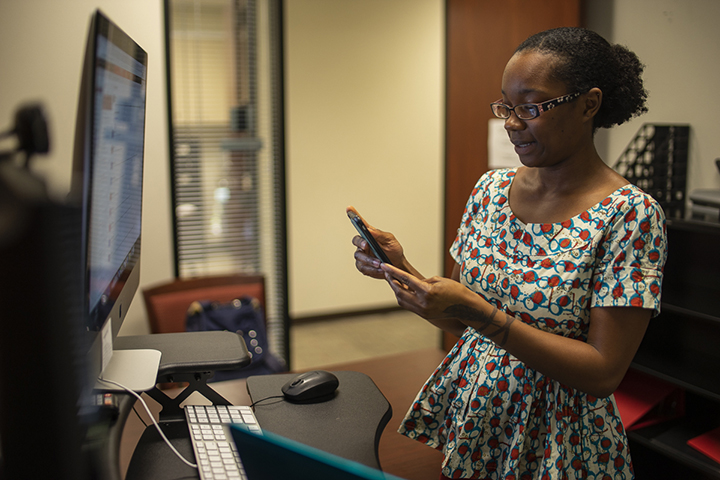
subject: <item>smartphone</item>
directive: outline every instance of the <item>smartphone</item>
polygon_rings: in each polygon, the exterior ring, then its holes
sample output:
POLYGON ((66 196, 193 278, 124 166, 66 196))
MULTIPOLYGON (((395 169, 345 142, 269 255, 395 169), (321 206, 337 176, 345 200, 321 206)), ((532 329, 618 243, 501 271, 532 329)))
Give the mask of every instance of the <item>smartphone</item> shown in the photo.
POLYGON ((392 265, 388 257, 374 238, 369 231, 367 227, 359 216, 352 211, 348 211, 347 214, 351 221, 362 238, 367 242, 375 256, 384 263, 392 265))

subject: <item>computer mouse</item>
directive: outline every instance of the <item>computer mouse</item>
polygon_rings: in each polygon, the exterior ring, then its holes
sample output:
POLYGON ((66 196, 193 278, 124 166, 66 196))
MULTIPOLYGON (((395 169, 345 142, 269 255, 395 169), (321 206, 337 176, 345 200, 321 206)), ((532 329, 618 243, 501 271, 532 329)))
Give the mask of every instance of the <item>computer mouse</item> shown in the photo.
POLYGON ((339 384, 338 378, 329 371, 316 370, 300 374, 288 381, 281 389, 284 396, 288 401, 299 403, 315 403, 328 400, 333 397, 339 384))

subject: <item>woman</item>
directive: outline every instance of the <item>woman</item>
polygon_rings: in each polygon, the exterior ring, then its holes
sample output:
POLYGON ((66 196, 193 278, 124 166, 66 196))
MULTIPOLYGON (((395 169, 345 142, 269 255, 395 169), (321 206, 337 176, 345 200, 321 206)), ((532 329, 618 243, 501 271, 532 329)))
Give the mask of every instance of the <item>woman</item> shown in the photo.
POLYGON ((370 227, 394 266, 379 263, 359 236, 354 238, 356 266, 365 276, 387 279, 400 305, 461 338, 420 391, 399 431, 445 453, 441 478, 559 479, 564 478, 633 478, 626 436, 612 394, 626 373, 652 316, 659 312, 662 272, 666 255, 665 216, 656 201, 604 164, 592 143, 596 130, 619 124, 646 111, 641 64, 635 54, 583 28, 560 28, 536 34, 521 44, 507 64, 502 79, 502 98, 490 106, 496 116, 505 119, 505 128, 523 167, 486 172, 471 193, 451 254, 457 263, 451 278, 424 277, 405 259, 402 248, 393 235, 370 227))

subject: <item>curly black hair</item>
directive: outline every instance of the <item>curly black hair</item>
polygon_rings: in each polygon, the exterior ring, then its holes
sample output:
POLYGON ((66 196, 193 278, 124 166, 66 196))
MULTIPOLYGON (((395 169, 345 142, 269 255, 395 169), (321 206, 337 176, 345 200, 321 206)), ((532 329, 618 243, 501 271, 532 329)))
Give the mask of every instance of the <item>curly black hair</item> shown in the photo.
POLYGON ((599 88, 603 93, 602 105, 594 120, 594 130, 619 125, 632 118, 647 112, 646 102, 647 92, 643 85, 642 75, 644 68, 637 55, 622 45, 611 44, 598 34, 588 29, 573 27, 562 27, 541 32, 530 37, 517 47, 515 54, 527 50, 536 51, 554 56, 558 60, 553 77, 567 85, 569 92, 585 92, 595 87, 599 88))

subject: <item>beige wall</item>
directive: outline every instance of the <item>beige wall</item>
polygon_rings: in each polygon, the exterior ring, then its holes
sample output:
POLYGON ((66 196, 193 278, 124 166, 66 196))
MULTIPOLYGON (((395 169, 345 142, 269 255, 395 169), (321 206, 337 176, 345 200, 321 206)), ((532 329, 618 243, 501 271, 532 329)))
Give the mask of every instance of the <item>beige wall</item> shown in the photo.
POLYGON ((612 130, 597 139, 603 144, 606 159, 612 164, 625 149, 643 123, 678 123, 691 125, 688 192, 698 188, 720 188, 720 177, 713 161, 720 156, 720 137, 718 133, 720 102, 717 92, 720 81, 720 64, 717 60, 720 53, 720 2, 713 0, 588 0, 588 25, 614 42, 626 45, 637 54, 646 65, 644 76, 649 93, 647 114, 612 130))
POLYGON ((346 205, 354 205, 374 226, 396 233, 412 262, 428 276, 441 273, 441 221, 443 146, 444 9, 442 0, 369 0, 357 1, 317 0, 294 0, 286 2, 286 77, 290 298, 291 316, 295 317, 397 305, 386 283, 362 277, 354 268, 352 239, 355 231, 344 213, 346 205))
MULTIPOLYGON (((290 306, 293 316, 389 306, 395 304, 382 284, 362 278, 352 269, 352 228, 343 212, 346 204, 355 204, 371 221, 398 234, 418 266, 429 274, 438 273, 441 255, 440 219, 442 143, 442 1, 347 2, 299 0, 287 3, 288 180, 290 279, 290 306)), ((68 185, 79 77, 89 14, 98 5, 148 51, 150 60, 148 95, 144 237, 142 285, 154 283, 172 277, 172 257, 167 154, 161 2, 112 0, 82 1, 31 0, 23 2, 0 2, 0 83, 3 93, 0 102, 0 118, 9 122, 19 101, 39 98, 47 106, 53 140, 52 154, 41 164, 56 192, 64 193, 68 185)), ((141 300, 133 303, 122 334, 147 332, 141 300)))

